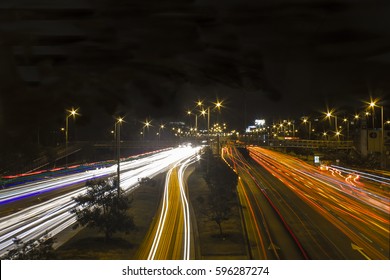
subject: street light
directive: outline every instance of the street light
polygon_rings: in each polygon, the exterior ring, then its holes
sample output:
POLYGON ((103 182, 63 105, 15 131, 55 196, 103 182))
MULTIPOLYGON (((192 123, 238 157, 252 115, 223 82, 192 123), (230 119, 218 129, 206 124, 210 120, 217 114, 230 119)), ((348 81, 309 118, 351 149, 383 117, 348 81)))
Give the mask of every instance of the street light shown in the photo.
POLYGON ((122 117, 118 117, 116 120, 115 124, 115 128, 117 135, 116 134, 117 146, 117 188, 118 198, 120 195, 120 129, 121 125, 124 120, 122 117))
POLYGON ((373 101, 372 98, 369 104, 369 108, 373 109, 372 110, 372 127, 374 130, 375 126, 375 113, 376 101, 373 101))
POLYGON ((72 116, 74 119, 76 115, 80 115, 77 112, 78 108, 76 109, 72 108, 71 110, 67 110, 67 112, 70 113, 66 115, 65 123, 66 121, 65 130, 65 155, 66 163, 65 167, 67 168, 68 166, 68 133, 69 123, 68 118, 72 116))
MULTIPOLYGON (((376 105, 377 101, 376 100, 374 101, 370 100, 372 101, 369 103, 373 110, 373 114, 374 112, 374 107, 380 107, 381 109, 381 168, 385 168, 386 166, 386 164, 384 154, 384 109, 382 105, 376 105)), ((373 120, 374 120, 374 113, 373 115, 373 120)), ((374 125, 374 121, 373 121, 373 125, 374 125)))
POLYGON ((311 121, 308 120, 308 118, 304 118, 303 121, 304 124, 308 123, 309 124, 309 128, 308 133, 309 131, 308 136, 310 141, 311 139, 311 121))
POLYGON ((329 118, 329 121, 331 117, 334 117, 335 119, 335 133, 337 137, 338 141, 339 139, 339 137, 340 133, 338 133, 337 118, 337 116, 336 115, 332 115, 333 111, 328 112, 330 111, 328 111, 326 114, 326 117, 329 118))
POLYGON ((145 122, 142 123, 144 124, 142 133, 143 137, 144 140, 145 137, 145 127, 149 130, 150 125, 151 127, 151 120, 150 122, 147 118, 145 122))
POLYGON ((197 131, 197 121, 198 123, 197 118, 198 117, 197 113, 193 113, 189 110, 187 112, 188 116, 192 115, 193 114, 195 115, 195 135, 197 131))
POLYGON ((159 127, 158 134, 158 138, 160 141, 161 131, 161 130, 165 128, 165 125, 163 124, 162 123, 159 127))
POLYGON ((294 121, 292 122, 290 121, 287 123, 290 127, 292 124, 293 130, 293 137, 295 137, 295 126, 294 121))
POLYGON ((347 140, 349 140, 349 120, 346 118, 344 118, 343 121, 344 122, 347 124, 347 140))

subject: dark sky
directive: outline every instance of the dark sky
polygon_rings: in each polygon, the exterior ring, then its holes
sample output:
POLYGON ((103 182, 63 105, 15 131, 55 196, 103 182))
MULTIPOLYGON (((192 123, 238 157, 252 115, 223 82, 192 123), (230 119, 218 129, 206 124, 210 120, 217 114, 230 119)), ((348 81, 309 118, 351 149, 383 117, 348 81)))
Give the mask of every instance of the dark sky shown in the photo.
POLYGON ((111 124, 113 115, 125 114, 129 120, 136 122, 149 117, 153 119, 185 119, 185 112, 197 99, 225 100, 222 116, 234 128, 242 128, 256 117, 277 118, 296 118, 325 111, 327 106, 338 109, 341 114, 363 109, 362 100, 368 100, 370 95, 381 98, 385 107, 389 98, 390 84, 390 2, 385 0, 341 0, 337 1, 311 0, 132 0, 52 0, 16 0, 0 4, 0 125, 9 132, 29 120, 29 126, 62 125, 66 107, 77 106, 83 114, 78 125, 99 130, 99 124, 111 124), (25 85, 25 79, 34 80, 34 74, 39 83, 25 85), (20 67, 33 71, 22 75, 20 67))

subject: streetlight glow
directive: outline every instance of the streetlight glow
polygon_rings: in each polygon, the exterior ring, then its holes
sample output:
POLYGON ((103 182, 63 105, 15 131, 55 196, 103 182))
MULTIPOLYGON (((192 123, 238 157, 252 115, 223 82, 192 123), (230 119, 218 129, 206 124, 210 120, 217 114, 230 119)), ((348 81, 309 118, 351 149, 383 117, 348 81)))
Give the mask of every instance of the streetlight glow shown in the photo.
POLYGON ((77 109, 72 108, 71 110, 67 110, 68 114, 65 119, 65 162, 66 160, 65 166, 67 169, 68 165, 68 157, 67 153, 68 147, 68 137, 69 117, 71 117, 71 115, 74 119, 76 115, 80 115, 76 112, 78 111, 78 107, 77 109))
MULTIPOLYGON (((372 100, 372 97, 369 103, 367 101, 367 105, 368 103, 370 108, 371 106, 373 113, 372 112, 373 130, 375 127, 374 121, 375 115, 375 107, 379 107, 381 110, 381 144, 380 148, 381 152, 381 168, 386 168, 386 161, 384 151, 384 109, 383 105, 376 105, 377 102, 381 100, 377 99, 372 100)), ((367 117, 368 116, 368 112, 366 112, 367 117)))
POLYGON ((120 129, 121 125, 124 121, 124 118, 122 117, 118 117, 116 120, 118 121, 115 123, 115 127, 117 144, 117 188, 118 198, 120 195, 120 190, 121 192, 120 183, 120 142, 121 144, 120 135, 120 129))

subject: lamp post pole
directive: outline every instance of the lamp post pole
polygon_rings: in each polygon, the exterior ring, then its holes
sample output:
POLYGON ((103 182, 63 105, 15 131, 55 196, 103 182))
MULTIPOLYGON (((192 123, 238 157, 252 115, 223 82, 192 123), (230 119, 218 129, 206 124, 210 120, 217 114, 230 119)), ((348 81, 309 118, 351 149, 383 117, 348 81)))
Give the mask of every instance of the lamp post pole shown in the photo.
MULTIPOLYGON (((384 153, 384 107, 381 105, 376 105, 377 100, 371 100, 371 102, 369 104, 370 108, 371 106, 373 110, 373 113, 375 112, 374 109, 376 106, 381 108, 381 145, 380 149, 381 153, 381 167, 382 169, 386 168, 386 159, 384 153)), ((374 113, 372 117, 373 121, 373 125, 374 125, 374 113)), ((372 128, 375 129, 375 127, 372 128)))
POLYGON ((310 121, 307 119, 303 119, 303 122, 306 123, 307 122, 309 126, 308 129, 308 140, 311 140, 311 121, 310 121))
POLYGON ((118 118, 116 123, 115 124, 116 131, 117 135, 116 134, 117 146, 117 190, 118 198, 120 195, 120 128, 122 121, 123 123, 123 118, 119 117, 121 118, 118 118))
POLYGON ((66 169, 68 166, 68 154, 67 156, 68 148, 68 122, 69 116, 66 116, 65 134, 65 162, 66 160, 65 165, 66 169))
POLYGON ((209 131, 210 127, 210 106, 208 106, 207 110, 208 122, 207 127, 208 143, 210 146, 210 129, 209 131))
POLYGON ((381 168, 384 169, 386 168, 386 159, 384 153, 384 120, 384 108, 383 106, 379 106, 381 107, 381 131, 382 129, 381 138, 381 168))
POLYGON ((73 109, 73 107, 70 111, 69 109, 68 112, 71 113, 67 115, 65 119, 65 162, 65 166, 67 169, 68 165, 68 137, 69 121, 69 117, 73 116, 74 118, 77 113, 77 109, 73 109))
POLYGON ((195 114, 195 136, 197 134, 197 130, 198 126, 197 122, 198 122, 197 118, 198 116, 199 115, 195 114))

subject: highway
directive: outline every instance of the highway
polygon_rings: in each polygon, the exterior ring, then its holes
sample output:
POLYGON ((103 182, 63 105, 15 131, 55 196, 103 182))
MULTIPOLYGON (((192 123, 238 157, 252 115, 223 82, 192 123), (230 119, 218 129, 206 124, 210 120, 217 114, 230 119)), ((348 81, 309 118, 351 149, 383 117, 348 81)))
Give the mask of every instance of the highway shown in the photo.
POLYGON ((233 147, 223 150, 222 156, 226 161, 237 173, 239 177, 237 192, 241 204, 244 224, 249 246, 249 251, 251 259, 308 259, 307 254, 286 222, 270 200, 264 189, 259 183, 259 179, 253 171, 253 169, 241 154, 233 147))
MULTIPOLYGON (((229 163, 241 173, 245 173, 250 175, 261 192, 268 200, 285 224, 285 228, 293 233, 309 258, 314 259, 389 259, 389 201, 388 182, 379 178, 380 182, 372 180, 368 177, 363 179, 355 173, 345 174, 335 167, 321 169, 290 156, 258 147, 248 147, 250 158, 237 169, 237 163, 244 161, 236 153, 234 147, 225 151, 229 163)), ((287 249, 277 244, 280 252, 287 249)))
POLYGON ((160 209, 154 220, 146 237, 137 254, 137 259, 160 260, 187 260, 195 258, 193 235, 192 233, 190 209, 187 196, 186 180, 184 178, 185 171, 189 165, 197 161, 198 157, 194 156, 174 166, 167 172, 163 197, 161 203, 160 209))
MULTIPOLYGON (((13 238, 17 238, 25 242, 31 239, 39 238, 47 233, 53 237, 75 222, 75 216, 69 212, 75 205, 72 198, 78 195, 85 193, 86 189, 84 186, 87 180, 112 176, 116 175, 116 164, 110 167, 66 176, 65 176, 24 185, 0 191, 0 204, 1 208, 0 229, 0 256, 13 247, 13 238), (27 207, 23 207, 16 212, 11 214, 3 214, 8 213, 7 208, 13 208, 13 204, 22 202, 32 196, 40 196, 52 192, 57 189, 64 188, 70 185, 75 186, 80 186, 73 190, 27 207)), ((148 177, 153 177, 161 172, 165 172, 171 168, 171 166, 190 158, 198 153, 199 148, 186 147, 182 147, 164 151, 144 158, 128 162, 121 162, 121 189, 127 193, 139 186, 139 178, 148 177)), ((64 241, 58 240, 59 243, 64 241)))

